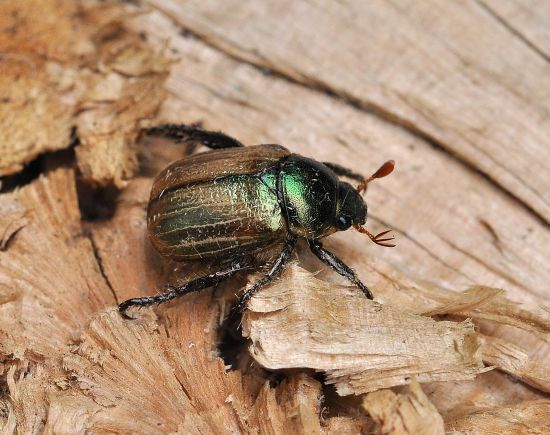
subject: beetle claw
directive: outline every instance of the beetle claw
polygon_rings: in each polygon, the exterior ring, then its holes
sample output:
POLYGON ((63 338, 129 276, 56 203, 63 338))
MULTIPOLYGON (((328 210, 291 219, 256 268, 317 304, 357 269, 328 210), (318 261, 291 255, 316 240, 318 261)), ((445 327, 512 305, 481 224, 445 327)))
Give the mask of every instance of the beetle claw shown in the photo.
POLYGON ((137 317, 130 316, 124 311, 119 310, 120 315, 126 320, 135 320, 136 318, 137 317))
POLYGON ((133 300, 129 300, 122 303, 118 306, 118 310, 120 314, 124 319, 129 320, 134 320, 137 318, 127 314, 127 311, 128 309, 132 304, 127 303, 132 301, 133 300))

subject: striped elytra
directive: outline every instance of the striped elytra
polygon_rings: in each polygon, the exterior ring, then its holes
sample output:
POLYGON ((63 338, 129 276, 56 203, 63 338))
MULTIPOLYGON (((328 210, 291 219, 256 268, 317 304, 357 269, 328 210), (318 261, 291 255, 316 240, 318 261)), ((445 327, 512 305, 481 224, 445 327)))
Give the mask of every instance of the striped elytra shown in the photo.
POLYGON ((212 151, 194 155, 173 163, 159 174, 154 183, 148 209, 148 228, 151 241, 160 254, 178 261, 214 257, 231 257, 237 254, 257 251, 274 242, 285 238, 287 227, 282 214, 277 193, 277 179, 278 163, 290 154, 284 147, 273 145, 261 145, 244 148, 212 151))

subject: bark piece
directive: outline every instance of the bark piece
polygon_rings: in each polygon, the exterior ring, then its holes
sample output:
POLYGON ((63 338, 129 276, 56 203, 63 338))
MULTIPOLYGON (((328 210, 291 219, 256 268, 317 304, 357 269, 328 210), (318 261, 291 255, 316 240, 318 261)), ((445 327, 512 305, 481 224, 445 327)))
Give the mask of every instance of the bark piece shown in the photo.
POLYGON ((48 1, 32 0, 27 2, 3 2, 0 8, 0 105, 0 176, 19 172, 24 165, 44 152, 68 148, 74 141, 72 134, 75 127, 80 140, 76 153, 79 167, 88 182, 103 186, 113 184, 119 187, 138 170, 136 140, 142 121, 154 115, 165 95, 162 86, 167 74, 169 62, 161 53, 150 48, 137 33, 125 29, 123 23, 130 13, 130 8, 120 4, 99 5, 94 2, 75 2, 68 0, 48 1))
POLYGON ((377 425, 377 433, 390 434, 416 434, 429 435, 444 434, 445 431, 443 419, 435 407, 424 393, 416 380, 413 380, 405 393, 397 394, 389 390, 382 390, 368 394, 363 401, 363 406, 373 418, 377 425))
POLYGON ((270 369, 293 368, 311 368, 325 372, 327 382, 335 385, 339 395, 359 394, 387 387, 409 383, 414 375, 422 382, 434 380, 472 379, 484 370, 479 350, 480 343, 471 322, 437 322, 431 319, 401 312, 392 307, 369 300, 354 287, 333 286, 317 279, 311 274, 294 265, 288 268, 283 279, 253 297, 243 320, 243 332, 252 342, 249 349, 254 358, 263 366, 270 369))
POLYGON ((504 340, 494 337, 485 336, 483 339, 482 351, 483 359, 486 364, 494 366, 507 373, 540 390, 550 393, 550 365, 545 361, 537 361, 530 358, 526 351, 520 347, 504 340))
POLYGON ((528 401, 508 406, 464 409, 458 416, 445 418, 445 429, 447 433, 451 432, 466 433, 493 434, 497 433, 502 434, 542 434, 550 432, 550 401, 546 399, 541 400, 528 401))

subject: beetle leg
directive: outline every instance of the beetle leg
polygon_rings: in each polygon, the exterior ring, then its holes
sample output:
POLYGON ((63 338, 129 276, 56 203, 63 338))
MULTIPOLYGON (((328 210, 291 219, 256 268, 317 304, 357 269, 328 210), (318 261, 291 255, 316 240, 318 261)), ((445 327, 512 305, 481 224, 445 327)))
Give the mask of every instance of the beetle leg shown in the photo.
POLYGON ((359 279, 353 270, 331 252, 322 247, 322 243, 316 240, 308 240, 309 246, 311 250, 321 261, 327 265, 361 289, 367 298, 372 300, 373 296, 371 292, 359 279))
POLYGON ((159 295, 135 298, 127 300, 121 303, 118 308, 122 316, 127 319, 134 319, 126 314, 127 309, 133 306, 145 306, 162 303, 191 292, 199 291, 218 284, 234 275, 239 271, 250 267, 252 262, 250 257, 242 257, 232 262, 229 266, 214 273, 200 277, 190 281, 179 287, 169 287, 168 291, 159 295))
POLYGON ((364 176, 353 171, 352 170, 335 163, 327 162, 323 162, 323 164, 333 171, 336 175, 349 178, 361 182, 366 178, 364 176))
POLYGON ((209 131, 202 129, 196 125, 176 124, 162 124, 145 130, 147 134, 167 138, 180 143, 193 143, 202 144, 212 149, 240 147, 244 146, 241 142, 221 132, 209 131))
POLYGON ((271 268, 266 275, 256 282, 240 297, 235 306, 235 312, 243 312, 248 302, 255 292, 275 278, 281 271, 290 258, 297 241, 297 237, 293 234, 289 234, 279 255, 272 265, 271 268))

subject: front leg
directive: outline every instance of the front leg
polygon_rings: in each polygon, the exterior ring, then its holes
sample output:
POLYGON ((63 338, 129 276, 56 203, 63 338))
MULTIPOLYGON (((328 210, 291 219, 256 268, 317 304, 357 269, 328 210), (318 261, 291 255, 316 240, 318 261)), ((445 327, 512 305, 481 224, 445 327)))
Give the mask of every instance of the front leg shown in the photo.
POLYGON ((359 279, 353 270, 332 253, 322 247, 322 243, 316 240, 308 240, 310 249, 320 260, 361 289, 367 298, 372 300, 373 296, 370 290, 359 279))
POLYGON ((167 138, 175 141, 179 143, 190 143, 201 144, 213 149, 218 149, 240 147, 244 146, 241 142, 223 133, 219 132, 204 130, 196 125, 176 124, 163 124, 147 129, 146 134, 167 138))

